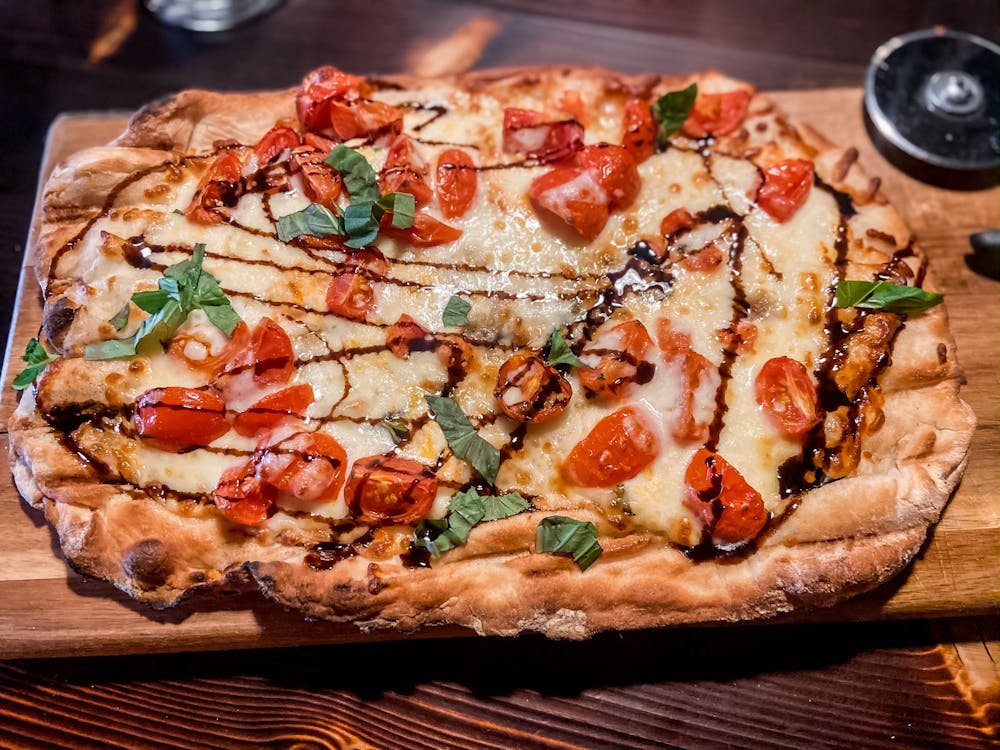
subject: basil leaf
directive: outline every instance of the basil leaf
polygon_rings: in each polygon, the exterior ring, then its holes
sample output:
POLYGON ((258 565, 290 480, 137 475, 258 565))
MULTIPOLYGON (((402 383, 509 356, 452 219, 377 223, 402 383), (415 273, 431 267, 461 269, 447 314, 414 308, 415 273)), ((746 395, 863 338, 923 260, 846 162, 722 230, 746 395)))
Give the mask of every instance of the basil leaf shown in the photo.
POLYGON ((577 367, 583 366, 582 362, 572 351, 564 338, 559 331, 554 331, 549 342, 549 351, 546 359, 549 364, 553 366, 562 364, 577 367))
POLYGON ((229 337, 233 335, 234 330, 241 321, 240 317, 232 307, 228 303, 224 305, 213 305, 201 307, 209 321, 229 337))
POLYGON ((348 247, 357 248, 362 248, 374 241, 379 229, 379 220, 374 214, 375 203, 370 201, 352 203, 343 210, 343 218, 345 233, 350 239, 345 243, 348 247))
POLYGON ((117 331, 121 332, 128 324, 130 317, 130 303, 126 302, 114 316, 108 321, 115 329, 117 331))
POLYGON ((458 296, 453 295, 448 301, 444 309, 442 317, 442 322, 444 326, 464 326, 468 324, 468 315, 472 306, 468 301, 458 296))
POLYGON ((550 516, 541 520, 536 529, 536 549, 541 552, 570 556, 583 572, 601 556, 603 549, 598 542, 598 532, 593 523, 579 521, 565 516, 550 516))
POLYGON ((397 228, 405 229, 413 225, 415 209, 415 200, 413 195, 408 193, 394 192, 384 196, 377 201, 376 205, 382 212, 378 215, 379 221, 384 213, 392 213, 392 225, 397 228))
POLYGON ((669 142, 669 137, 680 130, 689 115, 697 96, 697 84, 693 84, 682 90, 669 92, 658 99, 651 107, 652 114, 659 126, 657 137, 657 143, 661 149, 666 148, 669 142))
POLYGON ((139 308, 148 313, 153 314, 158 312, 171 298, 170 294, 162 289, 147 291, 142 291, 134 293, 131 299, 139 308))
POLYGON ((37 338, 31 338, 21 358, 28 366, 15 377, 11 386, 16 390, 22 390, 32 383, 41 373, 49 363, 59 358, 59 354, 50 354, 41 344, 37 338))
POLYGON ((302 234, 320 237, 331 235, 346 235, 342 218, 323 206, 314 203, 299 211, 280 217, 276 225, 278 239, 285 243, 302 234))
POLYGON ((449 503, 449 513, 445 519, 423 519, 414 531, 414 543, 424 547, 434 555, 439 555, 448 550, 467 542, 472 528, 480 522, 502 519, 519 513, 529 508, 529 504, 517 491, 500 496, 480 495, 474 487, 453 496, 449 503))
POLYGON ((367 160, 358 152, 342 144, 335 147, 324 161, 341 175, 350 197, 352 203, 369 201, 374 202, 380 199, 380 192, 375 172, 367 160))
POLYGON ((500 461, 500 451, 477 433, 468 419, 456 402, 452 398, 426 395, 425 399, 455 456, 467 462, 491 485, 495 483, 500 461))
POLYGON ((407 424, 398 420, 382 419, 379 424, 389 432, 392 440, 397 445, 409 437, 410 431, 407 424))
POLYGON ((943 295, 926 291, 920 288, 894 284, 886 281, 871 282, 867 281, 840 281, 835 290, 837 308, 855 307, 864 309, 881 310, 905 314, 920 312, 943 302, 943 295))

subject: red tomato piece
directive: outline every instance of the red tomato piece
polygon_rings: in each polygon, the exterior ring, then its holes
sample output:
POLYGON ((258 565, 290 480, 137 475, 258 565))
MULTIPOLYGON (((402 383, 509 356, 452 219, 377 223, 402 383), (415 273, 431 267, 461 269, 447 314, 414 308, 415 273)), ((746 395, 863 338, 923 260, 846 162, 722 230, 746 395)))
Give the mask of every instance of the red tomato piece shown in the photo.
POLYGON ((738 470, 727 462, 717 453, 702 448, 697 451, 686 469, 685 476, 686 491, 684 501, 702 520, 716 545, 733 545, 748 541, 757 536, 768 519, 768 514, 760 494, 748 484, 738 470))
POLYGON ((660 234, 665 237, 670 236, 684 229, 690 229, 694 223, 694 218, 690 212, 685 208, 680 208, 672 211, 661 220, 660 229, 660 234))
POLYGON ((633 383, 643 384, 649 382, 655 373, 655 366, 644 358, 653 343, 644 325, 639 320, 631 320, 599 332, 593 340, 587 343, 579 357, 585 366, 578 371, 581 383, 590 394, 619 398, 625 395, 633 383))
POLYGON ((134 419, 139 436, 151 442, 155 447, 172 452, 181 452, 196 447, 207 445, 229 431, 229 425, 225 417, 225 403, 221 395, 212 388, 196 389, 177 387, 153 388, 140 395, 135 404, 134 419))
POLYGON ((312 387, 307 384, 299 384, 282 389, 261 398, 235 417, 233 427, 237 433, 245 437, 253 437, 263 430, 271 429, 293 417, 304 417, 306 411, 315 399, 312 387))
POLYGON ((235 523, 250 526, 259 526, 271 515, 277 493, 276 489, 256 476, 256 466, 252 460, 226 470, 222 475, 217 486, 213 492, 213 500, 217 508, 225 518, 235 523))
POLYGON ((382 231, 397 240, 421 248, 433 247, 457 241, 462 235, 462 230, 451 226, 442 222, 425 212, 419 212, 415 214, 412 227, 404 229, 393 227, 389 221, 388 215, 383 221, 382 231))
POLYGON ((633 98, 626 101, 624 111, 624 132, 622 145, 632 156, 636 163, 640 163, 655 153, 656 145, 657 126, 652 116, 649 103, 643 100, 633 98))
POLYGON ((346 271, 334 274, 326 293, 326 303, 329 311, 347 319, 363 322, 374 308, 374 291, 370 282, 363 273, 355 271, 346 271))
POLYGON ((723 254, 716 244, 713 243, 692 254, 686 256, 680 263, 682 267, 690 271, 709 272, 721 264, 723 260, 723 254))
POLYGON ((294 149, 300 145, 299 135, 292 128, 285 126, 274 126, 260 140, 254 148, 257 159, 258 167, 262 167, 272 162, 287 149, 294 149))
POLYGON ((559 109, 571 115, 586 128, 588 120, 586 106, 579 91, 572 89, 568 89, 563 91, 559 101, 559 109))
POLYGON ((438 339, 418 323, 410 315, 404 314, 387 330, 387 347, 394 355, 402 359, 407 359, 412 352, 433 351, 438 347, 438 339))
POLYGON ((186 217, 192 221, 203 224, 218 224, 228 219, 243 193, 242 163, 240 158, 234 150, 226 150, 219 153, 200 180, 193 197, 185 212, 186 217))
POLYGON ((236 354, 245 350, 250 343, 250 328, 241 320, 234 330, 232 335, 223 348, 213 356, 211 352, 211 342, 192 333, 179 333, 172 338, 168 350, 168 354, 182 361, 191 369, 206 373, 212 378, 216 377, 236 354), (188 346, 195 343, 195 347, 188 346), (194 356, 203 353, 203 356, 194 356))
POLYGON ((338 173, 323 161, 324 157, 323 153, 311 146, 304 145, 294 149, 291 158, 292 165, 301 171, 306 195, 314 202, 322 204, 328 208, 336 210, 335 201, 341 192, 342 181, 338 173))
POLYGON ((427 163, 420 154, 415 141, 404 133, 396 137, 380 172, 379 182, 382 193, 403 192, 411 194, 414 198, 416 205, 425 205, 433 199, 433 192, 425 179, 429 169, 427 163))
POLYGON ((536 355, 514 354, 499 369, 494 395, 502 411, 513 420, 534 424, 546 421, 563 412, 568 405, 572 394, 572 388, 569 382, 560 372, 536 355))
POLYGON ((261 319, 253 329, 248 344, 242 349, 234 349, 233 355, 225 365, 219 378, 221 387, 225 390, 229 380, 243 372, 250 371, 254 383, 259 386, 272 386, 285 384, 291 377, 294 367, 294 354, 290 338, 276 322, 266 317, 261 319))
POLYGON ((701 418, 696 417, 697 395, 703 392, 703 400, 711 399, 712 404, 721 379, 718 369, 707 358, 692 349, 690 335, 673 329, 668 319, 660 319, 658 326, 658 343, 668 364, 678 368, 681 380, 681 386, 674 414, 674 420, 670 427, 672 436, 682 441, 704 441, 708 438, 710 411, 702 409, 701 418))
POLYGON ((655 459, 659 452, 659 442, 655 430, 651 427, 649 415, 640 407, 628 406, 617 410, 600 420, 585 438, 575 445, 563 465, 564 476, 574 484, 586 487, 609 487, 635 477, 655 459))
POLYGON ((776 163, 764 170, 764 179, 758 191, 756 200, 759 207, 777 221, 782 223, 790 219, 806 201, 814 181, 814 167, 811 161, 803 159, 788 159, 776 163))
POLYGON ((755 398, 778 428, 786 435, 802 435, 819 423, 821 411, 816 387, 807 369, 801 362, 789 357, 776 357, 768 360, 762 367, 755 380, 755 398))
POLYGON ((332 99, 347 100, 369 95, 371 89, 362 78, 345 73, 331 66, 324 66, 306 74, 296 97, 296 106, 299 119, 307 130, 322 130, 330 126, 329 103, 332 99))
POLYGON ((326 159, 337 144, 332 140, 313 132, 305 132, 302 137, 303 145, 309 146, 318 151, 322 159, 326 159))
POLYGON ((379 455, 359 459, 353 465, 345 487, 344 495, 350 513, 359 523, 375 526, 415 523, 426 515, 435 499, 438 482, 436 475, 430 467, 414 460, 392 455, 379 455))
POLYGON ((390 264, 380 250, 373 246, 367 247, 355 250, 350 248, 346 248, 347 256, 343 262, 347 266, 353 268, 362 268, 366 269, 375 275, 382 276, 386 275, 390 269, 390 264))
POLYGON ((515 108, 506 108, 504 112, 503 133, 503 151, 507 153, 519 153, 543 163, 549 163, 559 161, 568 157, 583 146, 584 127, 574 119, 562 119, 537 111, 515 108))
POLYGON ((438 198, 441 211, 445 218, 452 219, 460 218, 468 211, 476 195, 478 179, 472 158, 462 149, 452 148, 441 152, 438 158, 436 176, 438 198))
POLYGON ((347 456, 343 447, 330 435, 320 432, 298 432, 264 449, 257 460, 257 476, 278 490, 292 495, 300 500, 311 502, 335 499, 343 484, 347 463, 347 456))
POLYGON ((330 99, 328 106, 331 132, 341 141, 362 137, 368 138, 373 136, 388 137, 397 135, 401 132, 403 116, 401 110, 382 102, 371 100, 360 100, 345 102, 330 99))
POLYGON ((718 136, 725 135, 735 130, 742 122, 746 114, 750 100, 750 93, 741 89, 719 94, 699 93, 689 115, 682 128, 685 134, 698 138, 709 135, 718 136))
POLYGON ((576 153, 575 160, 577 166, 591 171, 608 196, 608 209, 623 209, 628 207, 639 194, 641 183, 636 161, 628 151, 621 146, 609 144, 600 144, 584 147, 576 153))
POLYGON ((609 217, 609 197, 591 171, 572 167, 558 167, 534 179, 529 189, 529 196, 537 209, 543 209, 561 220, 585 241, 592 241, 601 233, 609 217))

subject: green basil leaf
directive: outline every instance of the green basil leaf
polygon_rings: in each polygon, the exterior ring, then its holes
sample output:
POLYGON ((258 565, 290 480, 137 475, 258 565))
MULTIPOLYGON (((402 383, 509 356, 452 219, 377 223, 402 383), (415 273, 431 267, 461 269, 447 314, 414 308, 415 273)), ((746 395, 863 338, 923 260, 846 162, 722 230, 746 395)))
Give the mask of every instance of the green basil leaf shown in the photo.
POLYGON ((348 247, 357 248, 362 248, 370 244, 376 238, 379 228, 379 219, 373 213, 376 204, 370 200, 351 204, 344 209, 343 218, 345 233, 350 239, 345 243, 348 247))
POLYGON ((484 518, 484 511, 481 497, 474 488, 468 491, 458 493, 449 501, 449 512, 448 519, 450 535, 457 541, 462 544, 466 543, 472 528, 484 518))
POLYGON ((415 528, 413 542, 416 546, 425 548, 433 555, 437 556, 459 545, 449 532, 449 525, 447 519, 428 519, 424 518, 415 528))
POLYGON ((59 358, 59 354, 50 354, 41 344, 37 338, 32 338, 27 345, 24 353, 21 358, 28 366, 15 377, 11 386, 16 390, 22 390, 32 383, 41 373, 49 363, 59 358))
POLYGON ((380 192, 375 172, 367 160, 358 152, 342 144, 335 147, 324 162, 340 173, 352 203, 369 201, 374 202, 380 199, 380 192))
POLYGON ((467 462, 491 485, 495 483, 500 461, 500 451, 477 433, 468 419, 456 402, 448 397, 425 395, 425 399, 455 456, 467 462))
POLYGON ((497 520, 518 514, 530 508, 530 504, 519 492, 513 492, 498 496, 488 495, 482 497, 484 513, 482 520, 486 521, 497 520))
POLYGON ((148 313, 154 314, 160 311, 172 297, 168 292, 161 289, 148 291, 142 291, 134 293, 131 299, 139 308, 148 313))
POLYGON ((300 235, 323 237, 330 235, 346 235, 342 218, 322 205, 314 203, 299 211, 280 217, 277 222, 276 226, 278 238, 283 242, 287 242, 300 235))
POLYGON ((382 419, 379 424, 389 432, 394 443, 399 444, 409 437, 410 431, 407 424, 398 420, 382 419))
POLYGON ((434 555, 439 555, 448 550, 466 543, 473 527, 481 522, 502 519, 519 513, 529 508, 529 504, 517 491, 500 496, 480 495, 475 488, 454 494, 449 503, 449 513, 445 519, 423 519, 414 532, 414 543, 427 549, 434 555))
POLYGON ((549 364, 553 366, 562 364, 577 367, 583 366, 582 362, 572 351, 561 333, 558 330, 553 332, 549 342, 549 351, 546 359, 549 364))
POLYGON ((128 324, 130 317, 130 303, 126 302, 120 309, 108 322, 114 327, 116 331, 121 332, 128 324))
POLYGON ((464 326, 468 324, 468 315, 472 306, 468 301, 458 296, 452 296, 447 302, 442 315, 442 322, 444 326, 464 326))
POLYGON ((943 295, 926 291, 920 288, 894 284, 886 281, 871 282, 867 281, 840 281, 835 290, 837 308, 853 307, 906 314, 920 312, 943 302, 943 295))
POLYGON ((603 549, 598 542, 598 532, 593 523, 579 521, 565 516, 550 516, 541 520, 536 529, 536 549, 541 552, 570 556, 583 572, 601 556, 603 549))
POLYGON ((392 225, 397 228, 405 229, 413 225, 415 209, 415 200, 413 195, 408 193, 394 192, 386 195, 379 199, 376 204, 382 212, 378 217, 380 221, 383 213, 392 213, 392 225))
POLYGON ((237 325, 241 322, 241 318, 232 307, 229 303, 222 305, 217 305, 205 306, 202 309, 210 321, 228 337, 231 337, 237 325))
POLYGON ((682 90, 668 92, 651 105, 651 112, 659 127, 657 135, 657 141, 660 148, 666 148, 669 142, 669 137, 680 130, 689 115, 697 96, 697 84, 693 84, 682 90))

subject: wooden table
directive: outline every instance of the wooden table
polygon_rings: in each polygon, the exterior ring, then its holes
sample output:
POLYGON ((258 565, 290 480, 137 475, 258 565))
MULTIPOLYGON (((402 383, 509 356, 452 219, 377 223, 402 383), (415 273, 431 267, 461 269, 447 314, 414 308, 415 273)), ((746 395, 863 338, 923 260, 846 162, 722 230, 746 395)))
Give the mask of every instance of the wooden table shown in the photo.
MULTIPOLYGON (((551 643, 538 638, 407 641, 160 656, 144 655, 0 662, 0 746, 259 747, 536 747, 987 746, 1000 732, 996 618, 968 618, 691 629, 605 635, 583 644, 551 643)), ((0 196, 0 252, 9 253, 8 269, 19 268, 45 129, 55 115, 66 110, 128 108, 188 84, 228 89, 287 86, 309 67, 328 61, 352 70, 390 71, 430 64, 427 48, 471 22, 481 44, 466 49, 444 46, 447 55, 478 55, 478 65, 566 61, 607 65, 622 70, 679 72, 713 65, 772 89, 858 85, 870 50, 890 35, 940 22, 995 38, 1000 11, 992 4, 955 2, 810 4, 556 0, 544 4, 513 0, 474 4, 400 0, 377 3, 292 0, 268 18, 223 35, 201 36, 161 27, 129 1, 74 3, 45 2, 0 6, 3 160, 0 196), (104 59, 87 63, 95 38, 104 59)), ((931 254, 958 247, 965 234, 1000 220, 1000 194, 931 192, 876 160, 888 193, 916 225, 925 222, 924 245, 931 254)), ((995 357, 977 359, 969 374, 981 422, 965 490, 987 501, 966 516, 945 515, 942 534, 989 529, 1000 512, 988 492, 1000 482, 1000 397, 995 357)), ((984 316, 956 329, 960 347, 990 344, 997 351, 1000 285, 972 272, 958 254, 937 270, 947 293, 961 295, 984 316)), ((986 559, 960 574, 956 589, 935 592, 930 609, 891 608, 920 577, 921 566, 888 601, 890 615, 995 611, 1000 574, 986 559), (961 609, 970 580, 972 610, 961 609)), ((143 619, 97 585, 76 580, 81 592, 132 618, 143 619)), ((51 630, 35 654, 87 652, 89 643, 52 644, 51 630)), ((291 617, 276 644, 316 640, 291 617)), ((840 619, 885 615, 885 600, 842 612, 840 619)), ((11 272, 1 283, 7 320, 17 277, 11 272)), ((856 107, 857 91, 828 92, 840 107, 856 107)), ((937 565, 930 552, 922 565, 937 565)))

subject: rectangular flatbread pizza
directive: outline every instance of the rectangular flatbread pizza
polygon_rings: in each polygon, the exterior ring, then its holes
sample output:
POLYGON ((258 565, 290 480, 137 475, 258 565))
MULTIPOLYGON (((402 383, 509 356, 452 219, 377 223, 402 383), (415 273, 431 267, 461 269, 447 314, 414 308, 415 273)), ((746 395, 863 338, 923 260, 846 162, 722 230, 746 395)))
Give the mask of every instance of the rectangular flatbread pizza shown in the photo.
POLYGON ((678 77, 623 75, 591 68, 515 68, 437 78, 361 77, 324 66, 287 91, 244 94, 186 91, 144 108, 112 144, 83 151, 55 171, 45 188, 40 232, 30 251, 44 298, 43 327, 25 352, 19 405, 10 425, 13 474, 23 498, 46 513, 70 565, 158 608, 243 585, 308 616, 402 630, 451 623, 485 634, 537 633, 577 639, 602 630, 755 619, 835 603, 886 582, 913 558, 962 475, 975 420, 959 393, 961 374, 941 295, 934 292, 923 252, 856 157, 784 114, 752 86, 714 72, 678 77))

